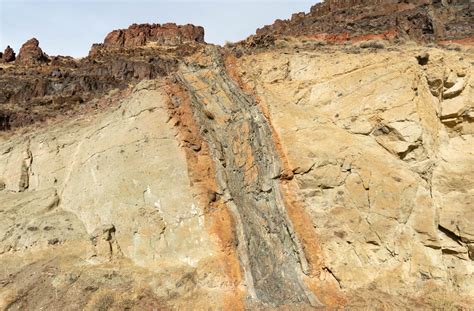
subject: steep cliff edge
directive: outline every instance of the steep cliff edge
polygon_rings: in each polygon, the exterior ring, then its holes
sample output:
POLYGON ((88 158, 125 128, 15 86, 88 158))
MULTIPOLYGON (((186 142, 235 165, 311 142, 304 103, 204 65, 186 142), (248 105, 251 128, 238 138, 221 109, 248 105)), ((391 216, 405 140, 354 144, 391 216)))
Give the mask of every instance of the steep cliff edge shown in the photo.
MULTIPOLYGON (((205 44, 203 29, 189 25, 136 25, 109 33, 103 44, 93 46, 88 57, 80 60, 45 55, 36 39, 28 41, 16 62, 1 63, 0 80, 0 275, 0 309, 11 310, 124 310, 232 310, 397 309, 469 309, 474 303, 474 213, 474 150, 473 52, 469 44, 452 48, 387 40, 381 45, 356 41, 376 38, 387 30, 378 23, 415 16, 413 23, 424 22, 426 10, 441 10, 447 20, 467 14, 470 3, 460 2, 339 1, 315 5, 297 26, 292 18, 280 29, 279 22, 236 46, 222 47, 205 44), (337 16, 357 20, 346 44, 342 45, 331 36, 314 36, 311 28, 337 16)), ((461 18, 455 35, 422 35, 421 40, 465 39, 472 33, 461 18)))
POLYGON ((290 20, 278 20, 273 24, 257 30, 257 37, 268 36, 295 36, 310 37, 338 42, 342 42, 350 40, 362 40, 373 37, 388 39, 408 39, 425 42, 455 41, 459 40, 473 42, 474 4, 469 0, 446 1, 428 0, 405 1, 395 0, 327 0, 312 7, 309 13, 302 13, 294 14, 290 20))

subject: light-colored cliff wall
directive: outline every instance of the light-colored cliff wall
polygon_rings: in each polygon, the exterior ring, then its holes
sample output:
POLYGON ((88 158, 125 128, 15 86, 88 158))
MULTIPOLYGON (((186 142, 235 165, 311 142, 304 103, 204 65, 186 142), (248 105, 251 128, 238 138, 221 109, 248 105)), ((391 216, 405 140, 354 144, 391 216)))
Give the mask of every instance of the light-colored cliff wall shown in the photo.
POLYGON ((386 49, 361 49, 356 46, 305 48, 299 40, 274 50, 258 51, 237 58, 217 47, 203 46, 181 60, 172 77, 140 82, 108 110, 12 134, 0 142, 0 268, 0 306, 11 310, 47 307, 65 310, 131 307, 136 309, 231 310, 269 308, 307 309, 343 306, 354 309, 372 307, 409 308, 465 308, 474 297, 474 237, 473 226, 474 166, 472 53, 411 46, 391 46, 386 49))
POLYGON ((448 290, 474 295, 473 231, 474 167, 473 113, 474 107, 472 56, 431 49, 428 65, 420 65, 415 57, 424 50, 413 48, 351 55, 337 51, 318 53, 307 51, 276 53, 269 52, 243 58, 237 63, 244 81, 260 99, 268 114, 295 177, 291 188, 311 214, 314 226, 321 238, 326 265, 344 290, 371 288, 397 295, 421 291, 434 283, 448 290))
POLYGON ((176 131, 170 122, 167 107, 168 98, 162 91, 163 86, 153 81, 144 81, 134 88, 132 95, 124 99, 113 111, 53 126, 0 142, 0 178, 3 185, 0 194, 0 223, 2 235, 0 242, 1 279, 11 282, 0 289, 1 307, 36 309, 44 306, 67 309, 67 303, 60 300, 47 301, 50 285, 61 295, 66 295, 69 283, 60 281, 71 273, 80 275, 83 270, 92 271, 94 283, 107 282, 106 286, 80 292, 75 299, 77 306, 94 308, 101 300, 101 295, 107 298, 107 291, 122 293, 141 286, 152 287, 158 300, 176 300, 173 306, 210 304, 218 306, 223 303, 224 292, 231 289, 219 257, 218 238, 209 232, 210 224, 204 214, 204 207, 195 199, 189 176, 185 153, 180 146, 176 131), (57 257, 68 267, 51 272, 51 277, 44 281, 34 275, 29 282, 21 279, 21 271, 33 271, 19 259, 25 256, 35 263, 57 257), (38 292, 29 294, 29 300, 15 302, 16 293, 27 291, 31 283, 38 287, 38 292), (102 279, 100 271, 115 273, 113 282, 102 279), (48 250, 58 253, 52 257, 42 254, 48 250), (141 281, 143 275, 153 275, 147 281, 141 281))

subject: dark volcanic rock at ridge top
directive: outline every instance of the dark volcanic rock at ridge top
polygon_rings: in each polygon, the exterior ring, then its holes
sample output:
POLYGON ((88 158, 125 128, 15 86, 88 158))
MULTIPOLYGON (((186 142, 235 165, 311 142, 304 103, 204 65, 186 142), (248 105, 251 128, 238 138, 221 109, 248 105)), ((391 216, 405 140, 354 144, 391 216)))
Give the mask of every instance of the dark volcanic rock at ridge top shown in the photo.
MULTIPOLYGON (((204 28, 190 24, 181 26, 174 24, 133 24, 127 29, 114 30, 106 36, 103 44, 94 44, 88 56, 82 59, 60 56, 48 57, 39 46, 39 41, 34 38, 27 41, 21 48, 14 66, 5 68, 0 74, 0 131, 11 129, 43 121, 55 116, 69 114, 75 111, 86 111, 111 90, 123 90, 144 79, 151 79, 168 75, 176 70, 179 60, 194 52, 198 43, 204 43, 204 28)), ((7 48, 3 56, 5 62, 14 60, 14 54, 12 49, 7 48)))
POLYGON ((438 41, 474 41, 474 3, 469 0, 415 0, 411 1, 399 0, 327 0, 313 6, 308 14, 302 13, 293 14, 290 20, 278 20, 273 24, 257 30, 257 37, 272 36, 302 36, 331 41, 363 40, 377 38, 384 39, 407 38, 421 42, 438 41))
POLYGON ((104 44, 93 44, 90 54, 94 55, 95 52, 103 48, 130 48, 144 46, 151 42, 161 45, 168 45, 173 46, 188 43, 205 43, 204 38, 204 28, 200 26, 195 26, 190 24, 184 25, 177 25, 173 23, 169 23, 165 24, 133 24, 128 28, 115 30, 109 33, 104 40, 104 44))
POLYGON ((32 38, 23 44, 19 52, 16 62, 23 65, 28 65, 39 64, 48 62, 48 58, 46 54, 42 50, 39 46, 39 42, 36 38, 32 38))

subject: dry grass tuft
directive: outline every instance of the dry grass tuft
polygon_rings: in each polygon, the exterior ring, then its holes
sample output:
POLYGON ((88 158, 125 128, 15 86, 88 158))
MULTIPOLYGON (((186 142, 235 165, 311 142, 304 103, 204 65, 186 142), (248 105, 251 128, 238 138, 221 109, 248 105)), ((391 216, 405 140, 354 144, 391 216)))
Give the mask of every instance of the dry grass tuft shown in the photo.
POLYGON ((385 49, 386 47, 386 45, 384 41, 380 40, 368 40, 370 41, 365 41, 360 43, 359 46, 360 48, 364 48, 364 49, 368 48, 377 49, 385 49))

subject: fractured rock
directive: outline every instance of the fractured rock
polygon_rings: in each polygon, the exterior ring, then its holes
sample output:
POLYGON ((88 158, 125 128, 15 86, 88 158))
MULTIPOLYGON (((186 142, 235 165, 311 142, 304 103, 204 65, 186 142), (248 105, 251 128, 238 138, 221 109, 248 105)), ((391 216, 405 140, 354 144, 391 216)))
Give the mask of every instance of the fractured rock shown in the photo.
POLYGON ((455 97, 461 94, 465 87, 465 79, 460 77, 454 85, 443 92, 443 98, 447 99, 455 97))
POLYGON ((104 259, 111 260, 114 258, 119 258, 123 256, 122 252, 118 243, 115 237, 116 230, 114 225, 110 224, 108 225, 103 225, 94 230, 90 237, 91 242, 94 247, 94 252, 93 257, 96 257, 104 259))
POLYGON ((183 26, 178 25, 171 23, 161 25, 159 24, 132 24, 129 28, 125 29, 116 30, 108 34, 104 40, 103 46, 107 48, 118 48, 123 47, 127 48, 143 46, 151 42, 164 45, 177 45, 185 43, 204 43, 204 29, 201 27, 188 24, 183 26))
POLYGON ((16 62, 22 65, 30 66, 32 65, 45 63, 49 60, 47 56, 42 50, 39 46, 39 42, 36 38, 32 38, 23 44, 19 52, 16 62))
MULTIPOLYGON (((331 42, 343 42, 351 40, 360 41, 379 39, 407 38, 420 42, 468 38, 472 38, 473 28, 471 9, 473 5, 468 0, 452 1, 443 6, 440 1, 432 0, 398 1, 392 0, 327 0, 312 6, 310 13, 294 14, 290 20, 277 20, 272 24, 257 30, 256 37, 263 38, 267 36, 285 36, 308 37, 331 42)), ((428 60, 423 58, 421 64, 428 60)), ((259 40, 251 39, 255 42, 259 40)))
POLYGON ((15 61, 16 57, 14 50, 9 46, 7 46, 3 54, 2 59, 3 61, 7 63, 10 62, 15 61))
MULTIPOLYGON (((329 309, 468 309, 474 304, 473 160, 472 53, 429 46, 393 45, 389 38, 425 40, 460 38, 471 30, 464 1, 331 0, 314 7, 311 13, 295 14, 290 21, 280 21, 246 42, 228 48, 202 44, 204 34, 196 27, 169 25, 137 25, 110 33, 103 45, 94 45, 89 57, 78 60, 57 55, 48 66, 0 66, 0 268, 0 309, 33 309, 46 305, 51 309, 114 309, 118 308, 195 310, 220 309, 226 310, 265 309, 311 310, 318 307, 329 309), (355 45, 315 45, 313 37, 336 41, 385 39, 386 49, 360 49, 355 45), (429 53, 429 61, 421 67, 415 56, 429 53)), ((38 51, 38 44, 33 42, 31 51, 38 51)))
POLYGON ((467 107, 467 99, 463 97, 459 96, 451 99, 447 99, 442 102, 441 107, 441 115, 440 115, 442 119, 447 119, 460 116, 466 111, 467 107))

